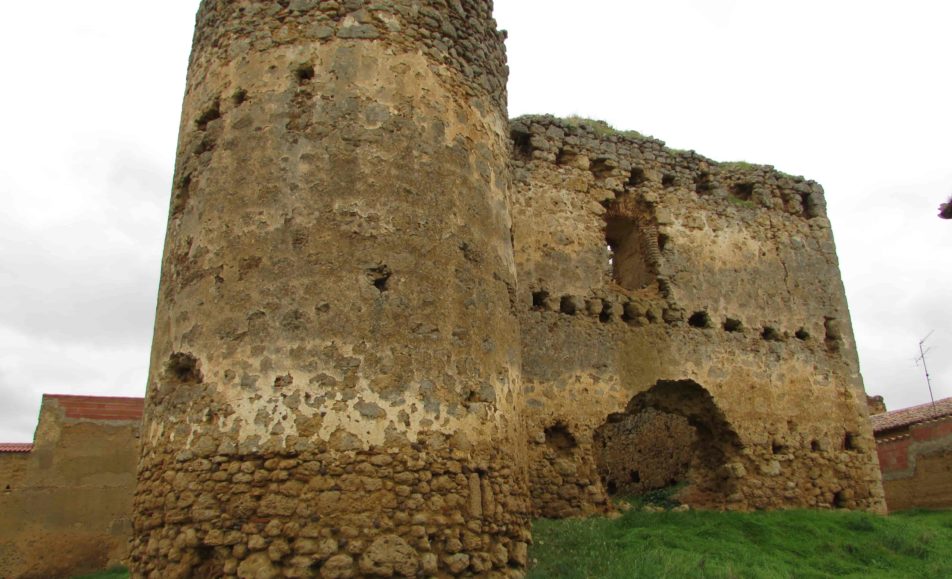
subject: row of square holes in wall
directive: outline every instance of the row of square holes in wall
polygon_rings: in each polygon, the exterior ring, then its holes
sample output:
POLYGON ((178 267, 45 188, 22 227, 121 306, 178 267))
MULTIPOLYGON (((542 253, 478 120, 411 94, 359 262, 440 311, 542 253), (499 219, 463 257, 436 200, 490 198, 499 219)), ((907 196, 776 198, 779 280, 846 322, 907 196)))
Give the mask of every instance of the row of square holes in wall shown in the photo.
MULTIPOLYGON (((746 204, 752 202, 755 184, 751 182, 741 182, 731 186, 728 191, 731 198, 746 204)), ((607 159, 595 159, 591 164, 591 171, 597 179, 607 177, 615 171, 607 159)), ((710 173, 701 173, 694 181, 695 192, 702 196, 710 193, 714 189, 710 173)), ((636 187, 648 181, 644 168, 631 168, 627 182, 628 187, 636 187)), ((816 215, 816 209, 810 196, 805 194, 801 194, 804 217, 812 217, 816 215)), ((676 176, 666 172, 662 177, 662 187, 667 188, 673 187, 679 183, 676 176)), ((574 155, 561 150, 557 158, 557 164, 562 165, 570 164, 574 155)))
MULTIPOLYGON (((591 312, 592 307, 596 300, 585 300, 579 297, 567 295, 559 299, 558 313, 573 316, 581 312, 587 312, 593 315, 597 314, 591 312)), ((532 310, 537 311, 549 311, 548 303, 550 295, 546 290, 532 291, 532 310)), ((613 304, 604 300, 597 300, 602 302, 601 307, 597 313, 599 320, 603 323, 608 323, 615 317, 613 309, 613 304)), ((620 317, 621 321, 630 322, 639 316, 631 316, 625 309, 625 304, 616 304, 621 308, 620 317)), ((650 322, 655 322, 659 319, 649 311, 644 317, 650 322)), ((550 311, 557 311, 553 307, 550 311)))
MULTIPOLYGON (((589 164, 589 169, 597 179, 603 179, 615 173, 617 168, 608 158, 596 158, 589 164)), ((647 176, 644 169, 636 167, 630 170, 627 185, 632 188, 647 182, 647 176)), ((562 166, 572 164, 576 158, 577 154, 561 149, 556 156, 556 164, 562 166)), ((524 158, 531 158, 532 148, 527 139, 516 139, 516 146, 524 158)), ((667 188, 677 185, 677 179, 673 174, 665 173, 662 177, 662 186, 667 188)))
MULTIPOLYGON (((591 162, 590 169, 597 179, 604 178, 615 172, 615 168, 611 164, 608 159, 600 158, 591 162)), ((750 201, 754 191, 754 184, 749 182, 734 184, 730 189, 730 196, 742 201, 750 201)), ((638 167, 630 169, 627 185, 631 187, 636 187, 648 181, 645 169, 638 167)), ((703 173, 695 179, 695 193, 703 195, 711 191, 711 174, 703 173)), ((566 165, 571 164, 576 155, 567 152, 563 149, 557 155, 557 165, 566 165)), ((664 188, 671 188, 678 184, 676 176, 669 173, 663 173, 661 183, 664 188)))
MULTIPOLYGON (((614 173, 616 169, 608 158, 597 158, 590 163, 590 171, 598 178, 604 178, 614 173)), ((729 193, 731 197, 743 202, 751 201, 755 187, 753 183, 743 182, 731 186, 729 193)), ((532 159, 532 150, 530 134, 521 135, 513 135, 515 149, 518 155, 525 159, 532 159)), ((694 179, 695 192, 700 195, 705 195, 713 189, 710 173, 702 173, 694 179)), ((647 182, 645 169, 636 167, 630 170, 627 183, 629 187, 635 187, 647 182)), ((556 161, 557 165, 571 165, 577 155, 563 149, 557 154, 556 161)), ((803 202, 804 214, 808 217, 812 217, 816 212, 811 199, 808 195, 803 195, 803 202)), ((667 188, 673 187, 679 183, 675 175, 665 172, 662 177, 662 187, 667 188)))
MULTIPOLYGON (((859 450, 859 435, 848 431, 844 436, 841 448, 846 451, 855 451, 859 450)), ((771 445, 771 452, 775 455, 786 454, 789 450, 788 446, 774 440, 771 445)), ((824 450, 823 445, 815 439, 810 442, 811 450, 815 452, 820 452, 824 450)))
MULTIPOLYGON (((691 315, 688 320, 688 324, 692 327, 705 329, 714 327, 707 312, 703 311, 699 311, 691 315)), ((761 336, 764 340, 771 341, 783 341, 784 337, 782 333, 776 329, 770 326, 764 326, 761 332, 761 336)), ((741 321, 733 318, 726 318, 722 326, 723 330, 729 332, 742 332, 744 328, 741 321)), ((800 327, 793 335, 799 340, 804 341, 809 339, 810 335, 805 328, 800 327)))
MULTIPOLYGON (((562 296, 559 303, 559 312, 568 315, 574 316, 579 312, 580 308, 576 298, 572 296, 562 296)), ((688 323, 691 327, 706 329, 713 327, 709 316, 705 311, 696 312, 689 318, 688 323)), ((543 289, 532 293, 532 308, 537 311, 547 310, 546 303, 551 295, 543 289)), ((770 326, 765 326, 762 330, 760 336, 767 341, 783 341, 784 337, 782 333, 770 326)), ((744 330, 743 324, 738 320, 731 318, 727 318, 722 326, 725 332, 740 332, 744 330)), ((612 315, 607 309, 607 304, 603 303, 603 307, 598 317, 604 324, 612 319, 612 315)), ((810 334, 804 328, 800 328, 793 334, 797 339, 803 341, 810 339, 810 334)), ((632 321, 633 318, 624 312, 621 316, 622 321, 632 321)), ((648 313, 647 319, 652 322, 657 321, 648 313)), ((584 309, 589 309, 588 299, 584 309)))

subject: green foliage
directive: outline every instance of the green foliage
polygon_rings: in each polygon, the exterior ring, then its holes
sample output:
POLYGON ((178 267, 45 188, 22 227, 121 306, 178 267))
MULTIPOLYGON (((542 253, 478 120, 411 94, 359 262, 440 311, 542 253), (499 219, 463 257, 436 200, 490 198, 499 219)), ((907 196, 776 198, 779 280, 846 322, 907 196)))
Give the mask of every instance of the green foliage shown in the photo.
POLYGON ((911 512, 882 517, 865 513, 838 511, 785 511, 758 513, 674 512, 654 513, 632 510, 616 519, 603 518, 536 521, 533 529, 535 542, 529 554, 535 562, 528 578, 626 578, 652 577, 743 578, 817 578, 850 577, 867 579, 904 577, 935 578, 952 576, 952 512, 911 512))
POLYGON ((751 163, 744 161, 736 161, 732 162, 726 162, 720 163, 720 167, 724 169, 731 169, 735 170, 748 171, 762 168, 762 166, 751 163))
POLYGON ((753 208, 757 205, 751 200, 747 199, 743 199, 731 195, 727 197, 728 202, 734 205, 747 208, 753 208))
POLYGON ((628 137, 634 139, 645 139, 646 137, 637 131, 631 130, 620 130, 615 128, 607 122, 600 120, 587 118, 576 115, 573 115, 560 120, 567 125, 576 127, 584 125, 590 129, 597 135, 603 137, 614 135, 619 135, 628 137))
POLYGON ((129 579, 129 571, 124 567, 114 567, 108 570, 86 575, 74 577, 73 579, 129 579))
POLYGON ((795 180, 802 180, 803 178, 799 177, 777 170, 773 166, 767 165, 761 165, 744 161, 735 161, 731 162, 722 162, 717 164, 722 170, 733 171, 745 171, 766 170, 774 174, 779 177, 795 180))

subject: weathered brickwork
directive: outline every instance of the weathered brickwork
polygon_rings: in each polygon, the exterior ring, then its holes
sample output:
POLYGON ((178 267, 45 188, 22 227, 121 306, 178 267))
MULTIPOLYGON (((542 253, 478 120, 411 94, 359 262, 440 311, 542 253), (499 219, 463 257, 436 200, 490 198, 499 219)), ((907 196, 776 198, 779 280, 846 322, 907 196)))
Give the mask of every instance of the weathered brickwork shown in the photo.
POLYGON ((205 0, 199 10, 184 105, 155 329, 135 509, 132 569, 134 576, 320 576, 516 574, 526 565, 529 514, 514 271, 508 207, 509 153, 504 49, 487 1, 290 2, 205 0))
POLYGON ((695 506, 740 509, 797 507, 883 509, 883 498, 849 318, 821 186, 759 165, 717 163, 691 152, 669 150, 656 139, 616 133, 597 123, 527 116, 512 122, 514 149, 513 232, 522 310, 523 364, 530 441, 544 441, 544 429, 563 423, 579 444, 573 455, 578 472, 591 472, 601 460, 603 486, 559 474, 571 470, 562 456, 558 465, 544 444, 530 444, 530 469, 535 513, 571 513, 561 496, 590 497, 571 504, 577 515, 601 508, 604 490, 646 490, 655 484, 632 483, 631 479, 689 482, 680 499, 695 506), (683 416, 695 433, 680 431, 665 463, 636 465, 633 456, 650 452, 650 443, 638 436, 605 442, 605 433, 624 434, 623 424, 650 420, 633 416, 649 410, 683 416), (676 472, 685 443, 692 449, 686 475, 676 472), (628 447, 627 484, 617 458, 628 447), (603 437, 597 448, 590 446, 596 431, 603 437))
POLYGON ((128 555, 138 438, 143 402, 141 398, 115 398, 76 396, 44 395, 33 445, 0 445, 0 577, 12 579, 67 577, 91 572, 122 563, 128 555))
POLYGON ((872 417, 887 506, 891 512, 915 508, 952 508, 952 397, 937 402, 880 414, 872 417))

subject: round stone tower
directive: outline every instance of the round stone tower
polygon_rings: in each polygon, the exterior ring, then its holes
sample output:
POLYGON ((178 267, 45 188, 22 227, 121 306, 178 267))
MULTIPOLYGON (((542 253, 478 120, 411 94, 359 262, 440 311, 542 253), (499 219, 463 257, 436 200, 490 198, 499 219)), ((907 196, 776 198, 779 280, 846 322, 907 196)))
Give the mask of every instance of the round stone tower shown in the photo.
POLYGON ((525 564, 528 535, 524 436, 520 423, 519 336, 511 306, 516 298, 507 193, 509 185, 505 47, 492 17, 492 0, 204 0, 199 10, 184 104, 157 310, 134 516, 133 575, 139 577, 318 577, 518 574, 525 564))

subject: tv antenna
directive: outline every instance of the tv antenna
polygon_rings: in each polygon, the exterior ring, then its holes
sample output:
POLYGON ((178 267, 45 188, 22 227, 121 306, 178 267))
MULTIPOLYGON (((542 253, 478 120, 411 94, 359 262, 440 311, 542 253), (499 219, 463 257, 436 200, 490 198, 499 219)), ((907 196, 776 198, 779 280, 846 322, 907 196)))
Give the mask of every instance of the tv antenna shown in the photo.
POLYGON ((924 370, 927 383, 929 390, 930 398, 934 413, 936 412, 935 402, 931 383, 931 379, 926 362, 926 355, 932 348, 924 348, 924 344, 934 332, 932 329, 929 334, 919 341, 919 346, 920 356, 915 359, 916 364, 918 367, 920 360, 924 370))

